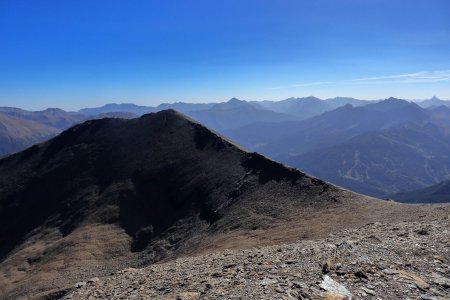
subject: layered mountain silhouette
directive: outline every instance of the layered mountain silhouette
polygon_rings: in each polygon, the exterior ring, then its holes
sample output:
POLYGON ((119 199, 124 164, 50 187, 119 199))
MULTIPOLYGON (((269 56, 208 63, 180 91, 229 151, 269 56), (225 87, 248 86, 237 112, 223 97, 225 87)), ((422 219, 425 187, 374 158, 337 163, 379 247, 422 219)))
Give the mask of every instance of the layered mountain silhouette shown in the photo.
POLYGON ((295 116, 297 120, 302 120, 307 119, 333 109, 333 107, 325 101, 311 96, 312 97, 298 98, 289 98, 285 100, 279 101, 265 101, 260 104, 265 108, 278 112, 288 114, 295 116))
POLYGON ((324 101, 334 109, 348 104, 349 104, 355 107, 362 106, 369 104, 377 103, 378 102, 382 100, 365 100, 357 99, 350 97, 336 97, 334 98, 329 98, 324 101))
POLYGON ((31 294, 49 298, 62 296, 75 282, 115 271, 130 266, 138 266, 196 251, 224 247, 237 247, 233 242, 255 245, 295 240, 303 236, 325 233, 347 226, 357 226, 380 218, 397 220, 414 216, 413 212, 432 208, 406 207, 397 204, 368 198, 336 187, 299 171, 284 166, 255 153, 248 153, 196 122, 172 110, 168 110, 129 120, 117 119, 91 120, 71 128, 51 140, 0 160, 0 298, 15 298, 31 294))
POLYGON ((262 123, 254 124, 224 132, 229 138, 246 147, 260 152, 276 159, 283 159, 288 156, 297 155, 320 148, 332 146, 365 132, 379 130, 407 122, 424 122, 429 119, 428 114, 416 104, 401 100, 392 98, 375 104, 369 104, 362 107, 354 107, 348 104, 344 106, 304 121, 271 123, 262 123))
POLYGON ((227 102, 217 104, 206 110, 194 111, 186 112, 186 114, 210 128, 218 131, 222 131, 247 125, 260 122, 268 122, 273 123, 291 120, 295 120, 294 116, 262 108, 260 105, 233 98, 227 102))
POLYGON ((255 150, 284 163, 305 170, 314 175, 357 192, 379 197, 385 197, 393 193, 421 188, 440 182, 449 177, 448 165, 449 137, 447 128, 450 121, 449 109, 444 106, 431 109, 424 109, 414 103, 393 98, 361 107, 345 106, 301 122, 285 122, 273 124, 266 123, 254 124, 229 131, 224 133, 233 140, 249 149, 255 150))
POLYGON ((80 109, 78 113, 89 116, 96 115, 103 113, 122 112, 128 112, 140 116, 147 113, 156 112, 167 109, 173 109, 188 115, 195 119, 212 128, 218 130, 225 130, 238 127, 257 122, 277 122, 291 120, 304 120, 321 114, 347 104, 355 106, 363 106, 377 101, 360 100, 349 97, 338 97, 324 100, 312 96, 300 98, 290 98, 279 101, 246 101, 233 98, 226 102, 218 103, 189 103, 183 102, 167 103, 163 103, 157 106, 141 106, 127 103, 119 104, 111 103, 101 107, 80 109))
POLYGON ((119 104, 115 103, 110 103, 105 105, 101 107, 87 108, 80 109, 77 113, 84 115, 93 116, 101 114, 115 113, 120 112, 125 112, 134 114, 138 116, 141 116, 148 113, 162 111, 160 110, 173 109, 185 113, 190 111, 205 110, 213 107, 216 103, 194 103, 176 102, 174 103, 163 103, 155 107, 138 105, 130 103, 123 103, 119 104))

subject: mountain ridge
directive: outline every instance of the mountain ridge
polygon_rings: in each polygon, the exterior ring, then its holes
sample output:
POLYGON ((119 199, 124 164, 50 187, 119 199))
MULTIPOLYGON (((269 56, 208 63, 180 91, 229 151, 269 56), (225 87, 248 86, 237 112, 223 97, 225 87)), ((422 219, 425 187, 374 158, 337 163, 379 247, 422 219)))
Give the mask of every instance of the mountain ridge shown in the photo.
POLYGON ((446 211, 424 206, 406 206, 359 195, 335 186, 297 170, 288 168, 261 155, 244 151, 202 125, 176 112, 168 110, 129 120, 115 119, 90 120, 69 129, 51 140, 0 160, 0 280, 5 283, 0 291, 0 298, 15 298, 33 294, 48 296, 54 293, 63 293, 76 282, 132 266, 137 267, 181 256, 220 249, 294 241, 300 236, 310 237, 321 236, 342 228, 351 228, 380 219, 390 222, 413 218, 418 214, 434 215, 446 211))

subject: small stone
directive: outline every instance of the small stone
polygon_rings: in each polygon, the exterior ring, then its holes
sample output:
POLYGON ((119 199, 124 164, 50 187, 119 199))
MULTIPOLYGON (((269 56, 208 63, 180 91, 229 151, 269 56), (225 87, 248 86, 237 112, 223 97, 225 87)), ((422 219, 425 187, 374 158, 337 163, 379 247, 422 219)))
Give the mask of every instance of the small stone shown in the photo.
POLYGON ((322 265, 322 273, 325 274, 329 273, 333 268, 334 270, 334 263, 329 259, 325 261, 322 265))
POLYGON ((86 282, 82 281, 84 282, 79 282, 75 283, 74 287, 76 288, 80 288, 86 285, 86 282))
POLYGON ((90 279, 86 282, 89 283, 95 283, 99 281, 100 279, 97 277, 95 277, 90 279))
POLYGON ((278 282, 276 279, 263 278, 265 279, 261 280, 260 285, 264 286, 274 284, 278 282))
POLYGON ((403 270, 399 272, 400 276, 407 279, 412 280, 417 287, 422 290, 426 290, 430 288, 429 284, 424 281, 421 277, 414 273, 405 271, 403 271, 403 270))
POLYGON ((421 298, 421 300, 437 300, 437 298, 432 296, 426 295, 422 295, 421 298))
POLYGON ((375 291, 373 291, 373 290, 366 287, 362 287, 361 289, 366 293, 370 295, 375 296, 375 291))
POLYGON ((368 276, 362 271, 360 270, 356 272, 355 271, 354 275, 359 278, 369 279, 368 278, 368 276))
POLYGON ((422 230, 418 230, 417 233, 420 235, 428 235, 429 234, 428 230, 424 229, 420 229, 422 230))
POLYGON ((328 298, 323 298, 326 299, 346 299, 345 297, 349 298, 349 299, 353 298, 351 293, 346 287, 335 281, 329 276, 324 274, 322 282, 318 285, 327 292, 329 292, 328 298), (330 298, 330 297, 334 297, 335 298, 330 298), (341 297, 342 298, 337 298, 337 297, 341 297))
POLYGON ((394 275, 399 273, 399 271, 394 269, 384 269, 381 271, 385 274, 390 275, 394 275))
POLYGON ((292 283, 292 287, 295 288, 304 289, 306 290, 308 286, 305 283, 297 281, 293 281, 292 283))
POLYGON ((200 292, 196 292, 188 291, 189 292, 185 292, 179 293, 176 299, 179 300, 192 300, 197 299, 199 298, 201 294, 200 292))
POLYGON ((444 256, 440 255, 436 255, 432 257, 434 258, 434 259, 439 261, 443 263, 445 263, 447 260, 444 256))
POLYGON ((450 288, 450 279, 448 279, 436 273, 432 273, 432 275, 431 275, 433 283, 436 283, 434 284, 439 285, 445 288, 450 288))
POLYGON ((351 299, 351 298, 345 295, 340 294, 332 292, 325 292, 327 293, 323 293, 321 299, 324 300, 347 300, 351 299))

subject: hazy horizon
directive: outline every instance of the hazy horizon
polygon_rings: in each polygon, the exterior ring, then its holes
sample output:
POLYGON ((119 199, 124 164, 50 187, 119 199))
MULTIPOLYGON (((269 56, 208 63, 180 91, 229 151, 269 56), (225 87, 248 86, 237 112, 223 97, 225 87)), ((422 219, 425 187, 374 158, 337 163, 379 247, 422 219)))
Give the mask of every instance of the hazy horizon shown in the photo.
POLYGON ((167 101, 147 101, 133 102, 125 100, 117 99, 117 101, 107 102, 95 102, 99 104, 94 105, 80 106, 73 106, 72 108, 68 108, 63 106, 48 106, 26 107, 13 105, 4 104, 0 105, 0 107, 11 107, 18 108, 31 111, 37 111, 44 110, 50 108, 56 108, 71 112, 76 112, 79 110, 86 108, 91 108, 102 107, 111 104, 126 105, 128 104, 140 106, 156 107, 162 104, 169 104, 180 103, 195 104, 218 103, 223 103, 235 98, 236 99, 251 102, 274 101, 272 102, 282 101, 291 98, 295 98, 299 99, 303 98, 314 97, 319 99, 323 101, 336 98, 353 98, 359 100, 368 101, 372 101, 385 100, 392 97, 393 98, 404 100, 412 102, 418 102, 431 99, 431 98, 435 97, 441 100, 450 101, 450 99, 445 99, 438 96, 434 95, 430 97, 421 99, 408 99, 399 97, 395 97, 391 96, 385 98, 363 99, 358 98, 349 96, 338 96, 327 98, 321 98, 314 95, 309 95, 305 96, 294 96, 286 98, 280 99, 245 99, 238 97, 230 97, 224 100, 198 101, 181 100, 167 101))

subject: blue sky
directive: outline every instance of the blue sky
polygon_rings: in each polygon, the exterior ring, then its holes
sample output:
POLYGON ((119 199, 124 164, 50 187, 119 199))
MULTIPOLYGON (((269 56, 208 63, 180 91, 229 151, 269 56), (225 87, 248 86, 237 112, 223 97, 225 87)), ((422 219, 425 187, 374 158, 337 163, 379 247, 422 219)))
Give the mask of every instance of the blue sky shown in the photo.
POLYGON ((350 96, 366 99, 377 99, 392 96, 411 99, 435 96, 450 100, 450 0, 314 0, 308 1, 224 0, 146 1, 84 0, 46 1, 0 0, 0 105, 16 106, 31 109, 58 107, 69 109, 100 105, 110 102, 130 102, 149 105, 175 101, 202 102, 224 101, 232 97, 251 100, 276 99, 314 95, 319 97, 350 96))

